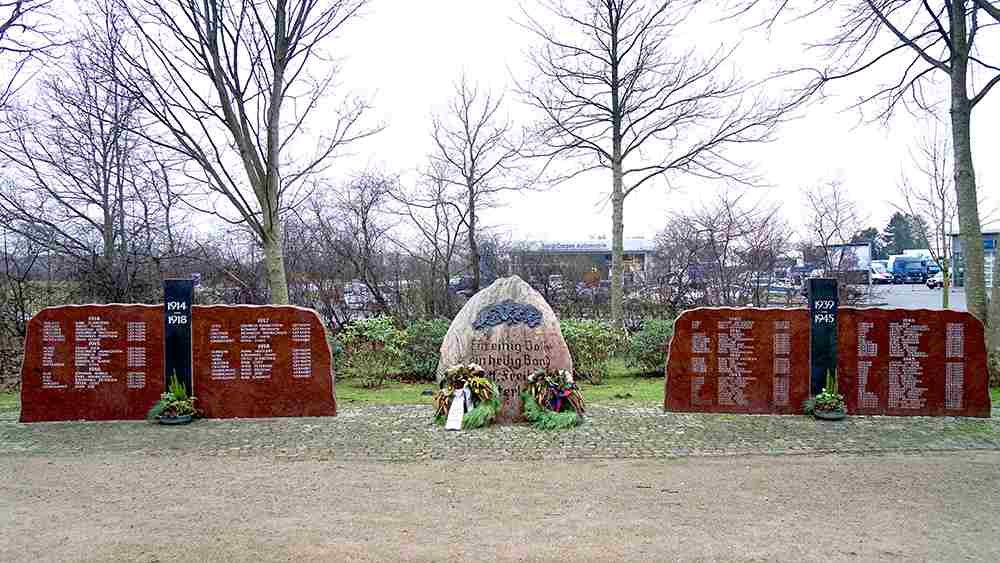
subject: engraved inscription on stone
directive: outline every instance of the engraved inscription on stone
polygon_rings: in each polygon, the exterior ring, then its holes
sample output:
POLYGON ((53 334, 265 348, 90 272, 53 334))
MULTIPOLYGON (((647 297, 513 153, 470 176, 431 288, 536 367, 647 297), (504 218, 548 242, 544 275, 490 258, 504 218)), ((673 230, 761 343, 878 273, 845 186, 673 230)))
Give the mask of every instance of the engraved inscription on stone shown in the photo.
POLYGON ((790 321, 774 321, 773 348, 773 380, 772 401, 775 406, 787 407, 790 403, 789 393, 790 387, 791 365, 790 361, 791 347, 790 321))
POLYGON ((312 373, 312 368, 311 349, 307 348, 303 349, 291 349, 292 359, 292 377, 302 379, 311 377, 312 373))
POLYGON ((239 375, 240 379, 270 379, 277 356, 271 345, 271 338, 287 335, 282 324, 266 318, 258 318, 255 323, 240 324, 240 343, 256 343, 256 349, 240 349, 240 368, 239 375))
POLYGON ((43 321, 43 329, 42 342, 64 342, 65 340, 61 325, 58 321, 43 321))
POLYGON ((236 370, 232 365, 229 357, 231 351, 222 349, 210 350, 211 357, 210 378, 216 380, 228 380, 236 378, 236 370))
POLYGON ((256 349, 244 349, 240 350, 240 379, 269 379, 272 373, 276 355, 270 345, 266 343, 259 343, 256 349))
POLYGON ((115 339, 119 338, 119 333, 111 329, 109 321, 97 316, 90 316, 84 321, 78 321, 74 323, 76 346, 74 352, 74 389, 93 389, 104 383, 113 383, 117 381, 107 370, 113 356, 125 352, 121 348, 102 347, 102 341, 115 339))
POLYGON ((958 410, 963 408, 964 378, 964 364, 959 362, 947 362, 945 372, 945 408, 949 410, 958 410))
POLYGON ((865 358, 875 358, 878 354, 878 343, 869 340, 868 336, 874 327, 874 322, 859 322, 857 326, 858 340, 858 369, 857 398, 859 407, 863 409, 879 409, 879 398, 878 394, 868 390, 867 386, 869 381, 873 361, 865 358))
POLYGON ((311 339, 311 326, 307 323, 293 323, 291 326, 291 337, 293 342, 309 342, 311 339))
POLYGON ((964 358, 964 325, 961 323, 947 323, 946 328, 946 358, 964 358))
POLYGON ((708 372, 707 359, 704 357, 693 357, 691 360, 692 371, 695 373, 704 374, 708 372))
MULTIPOLYGON (((965 370, 965 362, 947 362, 945 376, 945 408, 949 410, 963 409, 963 401, 965 370)), ((965 336, 963 323, 946 323, 946 337, 945 356, 949 359, 964 359, 964 344, 965 336)))
POLYGON ((544 340, 535 338, 496 340, 485 338, 473 338, 471 342, 472 362, 482 366, 492 379, 496 382, 503 403, 519 396, 529 375, 536 370, 550 368, 551 360, 548 344, 544 340))
POLYGON ((930 328, 926 325, 917 324, 912 318, 889 324, 889 341, 890 357, 888 373, 889 377, 888 408, 893 409, 922 409, 926 404, 925 394, 927 389, 921 386, 923 375, 921 359, 927 356, 927 352, 920 349, 921 338, 930 328))
POLYGON ((210 344, 220 344, 233 343, 234 341, 228 331, 224 330, 221 324, 210 324, 209 340, 210 344))
POLYGON ((710 352, 710 339, 706 333, 694 333, 691 338, 692 346, 692 354, 706 354, 710 352))
POLYGON ((128 342, 146 342, 146 322, 137 322, 129 321, 127 324, 127 338, 128 342))
POLYGON ((132 389, 144 389, 146 382, 146 374, 143 372, 129 372, 127 375, 127 388, 132 389))
POLYGON ((756 360, 753 338, 749 334, 753 327, 753 321, 735 318, 717 322, 718 334, 718 401, 719 405, 744 406, 750 404, 746 394, 746 387, 756 379, 750 376, 751 372, 749 365, 756 360))

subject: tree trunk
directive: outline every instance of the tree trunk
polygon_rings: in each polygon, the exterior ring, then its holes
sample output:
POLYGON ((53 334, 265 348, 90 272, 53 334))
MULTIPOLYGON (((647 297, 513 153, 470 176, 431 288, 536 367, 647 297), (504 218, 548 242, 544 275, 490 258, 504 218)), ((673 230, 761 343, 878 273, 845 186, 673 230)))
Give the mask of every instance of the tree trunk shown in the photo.
POLYGON ((949 309, 950 305, 950 291, 951 285, 949 261, 951 255, 949 246, 950 242, 947 233, 947 217, 946 219, 947 208, 946 201, 943 195, 944 190, 942 190, 942 195, 941 220, 939 237, 940 235, 940 266, 942 273, 942 309, 949 309))
POLYGON ((476 223, 477 219, 475 210, 474 189, 470 187, 469 190, 468 207, 469 211, 469 225, 468 240, 470 252, 470 264, 472 271, 472 293, 474 294, 480 290, 480 271, 479 264, 480 258, 478 244, 476 238, 476 223))
POLYGON ((611 292, 610 296, 611 308, 611 320, 614 326, 622 326, 624 317, 623 304, 623 227, 624 187, 622 144, 622 112, 619 88, 620 83, 618 47, 619 38, 618 33, 620 23, 617 19, 610 3, 608 19, 611 25, 611 106, 612 144, 611 164, 612 168, 612 251, 611 292))
POLYGON ((265 275, 270 294, 270 303, 284 305, 289 303, 288 287, 285 270, 283 247, 283 234, 280 222, 276 221, 270 224, 267 234, 262 242, 264 254, 265 275))
POLYGON ((993 268, 991 300, 990 312, 990 342, 991 350, 996 351, 1000 351, 1000 252, 994 249, 993 262, 993 268))
POLYGON ((613 180, 612 203, 612 253, 611 284, 611 321, 616 326, 621 325, 624 317, 623 302, 624 293, 623 282, 624 265, 623 260, 623 213, 624 199, 621 157, 617 157, 612 164, 613 180))
POLYGON ((971 116, 972 106, 967 94, 967 80, 968 48, 965 16, 964 12, 951 18, 952 53, 950 78, 951 84, 951 115, 954 159, 954 173, 961 242, 965 267, 965 288, 968 311, 981 320, 986 326, 989 322, 985 290, 984 253, 978 207, 977 191, 971 145, 971 116))

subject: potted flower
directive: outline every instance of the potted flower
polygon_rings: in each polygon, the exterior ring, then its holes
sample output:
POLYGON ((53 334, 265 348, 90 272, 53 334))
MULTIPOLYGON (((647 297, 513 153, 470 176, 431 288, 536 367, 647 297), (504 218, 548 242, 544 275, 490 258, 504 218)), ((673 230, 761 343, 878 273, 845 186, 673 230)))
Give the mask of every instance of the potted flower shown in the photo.
POLYGON ((826 385, 819 394, 805 402, 804 407, 806 414, 812 414, 816 419, 831 420, 840 420, 846 417, 846 408, 843 395, 838 394, 836 374, 831 374, 828 370, 826 385))
POLYGON ((197 412, 194 406, 195 396, 188 396, 186 389, 179 381, 175 373, 171 378, 167 391, 161 395, 160 399, 150 410, 147 414, 147 420, 156 420, 161 424, 174 425, 190 423, 197 412))

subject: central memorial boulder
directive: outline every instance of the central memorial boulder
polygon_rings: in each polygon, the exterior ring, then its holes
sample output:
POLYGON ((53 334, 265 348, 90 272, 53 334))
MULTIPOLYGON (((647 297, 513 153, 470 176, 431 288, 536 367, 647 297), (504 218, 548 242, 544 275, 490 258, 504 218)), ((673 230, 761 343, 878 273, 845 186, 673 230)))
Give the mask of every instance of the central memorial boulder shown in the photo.
POLYGON ((457 364, 476 363, 483 367, 490 379, 496 383, 500 392, 502 406, 496 422, 507 423, 524 421, 523 407, 520 395, 530 374, 539 369, 554 370, 573 368, 571 356, 562 335, 557 317, 541 295, 519 277, 513 276, 498 280, 472 297, 459 312, 451 324, 441 347, 441 355, 436 378, 440 382, 446 369, 457 364))

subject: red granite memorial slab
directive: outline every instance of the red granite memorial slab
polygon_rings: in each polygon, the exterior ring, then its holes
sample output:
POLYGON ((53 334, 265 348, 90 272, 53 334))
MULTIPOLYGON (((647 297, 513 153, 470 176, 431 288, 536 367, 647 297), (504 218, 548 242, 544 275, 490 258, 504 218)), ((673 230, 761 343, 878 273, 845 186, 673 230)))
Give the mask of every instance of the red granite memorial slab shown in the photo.
POLYGON ((142 419, 163 391, 163 326, 162 305, 71 305, 44 309, 32 318, 28 324, 22 368, 21 405, 20 421, 25 422, 71 420, 119 420, 142 419))
POLYGON ((864 414, 990 417, 990 407, 984 331, 982 323, 966 312, 933 310, 863 309, 842 308, 839 323, 839 353, 838 384, 845 399, 848 414, 864 414))
MULTIPOLYGON (((990 404, 983 324, 966 312, 845 307, 839 309, 838 334, 838 386, 849 414, 956 416, 990 417, 990 404)), ((747 413, 801 413, 801 404, 809 395, 809 317, 806 309, 748 309, 706 308, 687 311, 677 319, 668 357, 664 406, 671 411, 747 413)))
POLYGON ((698 308, 684 312, 676 321, 669 351, 666 380, 665 409, 673 411, 751 413, 794 413, 800 411, 802 401, 809 397, 809 314, 803 309, 698 308))
MULTIPOLYGON (((29 321, 22 369, 21 422, 72 420, 142 420, 165 388, 163 305, 72 305, 44 309, 29 321)), ((193 389, 199 411, 207 417, 333 416, 336 412, 331 356, 323 325, 314 311, 291 306, 194 306, 192 327, 193 389)))
POLYGON ((290 306, 195 306, 193 313, 193 369, 194 391, 204 416, 220 418, 241 417, 317 416, 334 416, 336 412, 331 356, 323 324, 313 310, 290 306))

